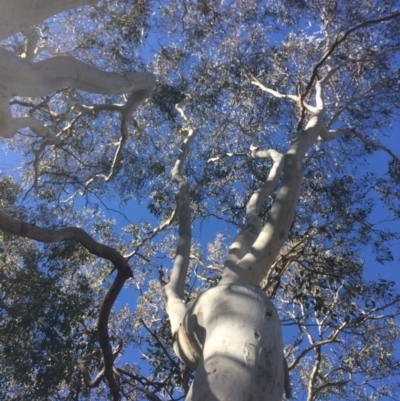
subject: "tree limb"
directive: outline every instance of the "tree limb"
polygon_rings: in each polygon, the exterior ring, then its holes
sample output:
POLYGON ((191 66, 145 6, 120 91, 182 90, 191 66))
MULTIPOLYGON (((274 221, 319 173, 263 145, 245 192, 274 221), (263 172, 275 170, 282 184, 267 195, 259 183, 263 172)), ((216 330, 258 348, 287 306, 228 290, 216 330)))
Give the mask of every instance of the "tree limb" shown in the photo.
POLYGON ((9 109, 8 98, 15 96, 42 97, 65 87, 77 89, 92 93, 107 94, 118 94, 131 93, 126 110, 134 110, 152 91, 155 85, 155 77, 152 73, 144 72, 132 72, 124 75, 103 71, 95 67, 68 56, 59 56, 34 63, 30 63, 26 60, 16 56, 4 48, 0 48, 0 78, 2 84, 0 96, 0 122, 3 128, 0 134, 4 137, 11 137, 20 129, 28 127, 37 131, 38 135, 46 137, 50 136, 46 128, 31 117, 13 119, 9 109), (25 77, 21 81, 20 77, 25 77))
MULTIPOLYGON (((258 285, 265 276, 277 257, 286 239, 293 220, 300 193, 303 174, 302 169, 302 163, 307 152, 310 147, 317 139, 325 124, 323 120, 324 110, 321 93, 321 98, 318 109, 314 115, 310 118, 304 131, 297 132, 297 136, 284 156, 283 165, 283 170, 281 186, 274 199, 265 224, 260 233, 248 252, 234 265, 224 270, 221 283, 232 282, 243 282, 258 285)), ((326 80, 321 82, 325 84, 326 80)))
POLYGON ((297 127, 297 131, 301 130, 301 127, 304 120, 306 107, 305 103, 305 99, 308 94, 313 86, 316 79, 317 79, 319 70, 333 53, 338 46, 345 41, 350 34, 357 30, 366 26, 371 25, 390 20, 396 18, 400 18, 400 12, 397 12, 389 16, 363 22, 350 29, 343 34, 340 38, 336 38, 334 42, 323 55, 319 61, 314 65, 312 72, 311 77, 308 83, 304 92, 300 96, 300 105, 301 109, 300 118, 297 127))
POLYGON ((109 260, 117 270, 117 274, 102 303, 99 314, 98 327, 99 342, 102 350, 104 361, 104 376, 115 400, 119 400, 120 396, 119 384, 116 380, 113 369, 114 361, 113 353, 108 332, 108 323, 112 307, 126 280, 132 276, 132 272, 126 259, 115 249, 99 243, 82 229, 77 227, 69 227, 54 229, 42 228, 32 224, 15 219, 0 211, 0 229, 11 234, 32 239, 46 243, 52 243, 70 240, 77 241, 91 253, 102 258, 109 260))
POLYGON ((250 83, 253 85, 257 86, 262 90, 272 95, 277 98, 281 98, 293 100, 293 101, 297 102, 299 101, 299 97, 295 95, 289 94, 283 94, 279 92, 264 86, 249 70, 248 73, 251 79, 250 83))
POLYGON ((186 308, 184 304, 184 289, 187 271, 189 266, 191 242, 191 227, 190 186, 187 180, 183 175, 183 167, 188 155, 190 145, 194 139, 195 134, 183 110, 189 99, 187 98, 180 103, 176 105, 176 108, 187 124, 187 135, 180 149, 179 155, 171 174, 173 179, 179 185, 178 210, 179 232, 175 259, 169 282, 164 288, 166 300, 167 311, 170 318, 172 335, 175 336, 186 312, 186 308))
POLYGON ((395 163, 400 163, 400 159, 392 150, 385 146, 379 143, 374 142, 369 140, 363 135, 357 131, 353 128, 340 128, 335 130, 326 130, 328 129, 321 130, 319 139, 323 141, 330 141, 335 139, 341 135, 347 134, 356 136, 363 144, 369 147, 376 149, 382 150, 391 156, 395 163))
POLYGON ((11 112, 8 100, 8 97, 3 96, 0 92, 0 136, 6 138, 10 138, 14 136, 18 131, 25 128, 29 128, 37 135, 43 138, 56 145, 60 145, 61 141, 58 137, 52 134, 49 130, 49 128, 41 124, 36 118, 32 117, 17 117, 13 118, 11 112))
POLYGON ((80 368, 83 378, 84 382, 87 387, 92 388, 98 387, 102 380, 104 376, 104 368, 96 375, 95 379, 92 380, 90 377, 89 370, 88 372, 89 367, 88 366, 93 359, 99 356, 99 352, 95 351, 89 355, 83 356, 80 361, 80 368))
POLYGON ((0 40, 4 39, 19 32, 25 28, 38 23, 54 15, 69 9, 85 5, 90 5, 99 1, 97 0, 1 0, 0 5, 0 40))
POLYGON ((388 16, 376 19, 370 20, 365 21, 353 27, 348 30, 339 38, 337 38, 330 48, 327 50, 321 58, 314 66, 311 77, 307 85, 305 91, 301 95, 302 102, 308 94, 314 84, 315 79, 317 78, 318 72, 320 68, 325 62, 333 53, 338 46, 345 41, 350 34, 359 29, 367 26, 387 21, 396 18, 400 18, 400 12, 397 12, 388 16))
POLYGON ((109 174, 107 176, 103 174, 97 174, 92 177, 86 181, 85 185, 86 189, 96 178, 102 178, 105 182, 109 182, 113 178, 116 173, 117 169, 121 156, 123 148, 129 136, 129 132, 128 128, 132 121, 132 113, 136 110, 138 106, 148 98, 153 90, 154 86, 152 86, 147 89, 143 90, 135 91, 129 94, 127 102, 124 106, 110 105, 114 108, 118 107, 122 115, 121 120, 121 136, 119 142, 118 140, 117 148, 114 155, 109 174))
POLYGON ((399 157, 388 148, 383 145, 370 141, 367 139, 360 133, 355 130, 352 130, 352 134, 354 135, 362 141, 365 145, 373 148, 382 150, 389 154, 393 159, 396 163, 400 163, 400 161, 399 157))
POLYGON ((308 392, 307 401, 312 401, 314 398, 314 385, 320 368, 322 356, 321 353, 321 348, 316 346, 315 351, 315 361, 309 378, 308 379, 308 383, 307 388, 308 392))
POLYGON ((259 158, 271 158, 274 162, 267 179, 265 183, 252 194, 246 206, 246 211, 245 224, 236 237, 229 249, 225 264, 225 268, 230 269, 248 252, 260 233, 262 223, 259 216, 262 208, 268 196, 270 196, 277 186, 283 170, 283 155, 273 149, 261 151, 256 147, 252 149, 251 155, 254 159, 259 158))
POLYGON ((124 255, 124 257, 128 260, 132 258, 138 251, 142 246, 145 243, 149 241, 155 237, 158 234, 164 230, 169 226, 176 220, 178 213, 178 207, 175 207, 170 217, 159 225, 158 227, 154 228, 150 234, 146 237, 142 239, 141 240, 134 250, 128 254, 124 255))

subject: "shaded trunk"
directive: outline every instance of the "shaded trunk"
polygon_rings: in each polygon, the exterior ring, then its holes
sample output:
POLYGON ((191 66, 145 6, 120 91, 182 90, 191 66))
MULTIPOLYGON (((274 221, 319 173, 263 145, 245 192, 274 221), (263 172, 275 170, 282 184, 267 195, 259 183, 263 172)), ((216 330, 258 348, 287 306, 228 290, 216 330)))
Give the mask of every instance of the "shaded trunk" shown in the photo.
POLYGON ((265 295, 258 286, 236 283, 217 286, 201 294, 189 309, 184 320, 183 329, 178 332, 179 344, 190 344, 191 348, 185 362, 193 367, 198 362, 196 374, 186 401, 246 401, 255 400, 281 401, 284 387, 284 361, 281 330, 279 317, 272 303, 265 295))

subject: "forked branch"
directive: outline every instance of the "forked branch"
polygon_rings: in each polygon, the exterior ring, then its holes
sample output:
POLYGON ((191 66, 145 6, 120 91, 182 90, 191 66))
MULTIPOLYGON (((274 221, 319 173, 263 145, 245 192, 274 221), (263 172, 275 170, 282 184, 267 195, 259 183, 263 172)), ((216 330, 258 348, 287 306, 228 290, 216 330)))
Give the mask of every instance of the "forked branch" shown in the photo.
POLYGON ((40 135, 46 138, 50 136, 47 128, 40 125, 34 118, 24 117, 16 119, 12 118, 8 103, 8 99, 14 96, 41 97, 47 95, 65 87, 82 90, 90 93, 107 94, 117 94, 132 93, 133 98, 128 102, 131 109, 137 107, 153 90, 155 83, 155 78, 153 74, 146 72, 132 72, 125 75, 103 71, 91 65, 82 62, 72 57, 66 56, 55 57, 34 63, 16 56, 4 48, 0 48, 0 79, 2 83, 0 94, 0 121, 2 128, 0 133, 3 137, 10 138, 23 128, 31 128, 40 135), (19 79, 23 76, 24 80, 19 79))
POLYGON ((391 15, 384 17, 376 19, 370 20, 365 21, 351 28, 344 33, 341 37, 336 39, 330 48, 326 51, 318 62, 314 65, 311 77, 307 85, 305 90, 301 96, 301 100, 303 101, 310 91, 313 86, 315 81, 317 78, 319 70, 333 53, 337 47, 345 41, 349 35, 359 29, 363 28, 367 26, 372 25, 391 20, 391 19, 400 18, 400 12, 396 12, 391 15))
POLYGON ((299 97, 295 95, 289 94, 283 94, 279 92, 265 86, 249 71, 247 71, 251 80, 251 84, 256 86, 258 87, 265 92, 266 92, 272 95, 277 98, 289 99, 294 101, 297 102, 299 101, 299 97))
POLYGON ((259 151, 257 147, 251 149, 251 155, 254 159, 259 158, 270 158, 274 161, 266 182, 260 188, 253 193, 246 206, 246 211, 245 224, 236 237, 229 249, 225 265, 227 269, 231 268, 248 252, 260 233, 262 225, 260 214, 263 206, 266 200, 273 192, 277 186, 282 173, 283 165, 283 155, 272 149, 264 151, 259 151))
POLYGON ((234 282, 243 282, 258 285, 268 272, 279 253, 286 239, 293 220, 300 193, 302 180, 302 164, 308 150, 326 128, 324 117, 325 108, 323 98, 323 87, 335 71, 331 70, 318 82, 316 93, 316 105, 313 109, 313 113, 304 130, 298 131, 295 139, 281 161, 282 166, 271 171, 275 187, 277 182, 281 177, 281 186, 275 196, 265 224, 261 231, 256 237, 247 253, 234 264, 229 261, 225 267, 221 283, 234 282))
POLYGON ((150 88, 134 91, 129 94, 126 105, 121 106, 117 105, 113 105, 113 108, 118 110, 121 114, 121 129, 120 127, 121 134, 111 165, 110 171, 108 175, 101 174, 97 174, 90 178, 85 184, 85 189, 94 181, 98 178, 102 179, 106 182, 108 182, 115 176, 124 146, 129 136, 129 125, 133 123, 132 114, 138 107, 142 103, 149 97, 154 88, 154 83, 148 87, 150 88))

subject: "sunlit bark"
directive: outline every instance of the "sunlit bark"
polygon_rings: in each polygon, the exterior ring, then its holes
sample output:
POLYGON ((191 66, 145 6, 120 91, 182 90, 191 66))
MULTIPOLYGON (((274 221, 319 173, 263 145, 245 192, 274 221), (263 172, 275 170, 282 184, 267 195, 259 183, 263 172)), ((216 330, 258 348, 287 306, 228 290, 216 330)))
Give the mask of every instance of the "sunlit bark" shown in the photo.
MULTIPOLYGON (((292 226, 303 180, 303 165, 307 160, 307 154, 317 141, 331 141, 345 134, 358 138, 364 145, 383 150, 399 163, 398 157, 389 148, 372 141, 353 128, 330 129, 348 108, 376 89, 383 80, 367 88, 338 107, 329 124, 326 120, 324 90, 336 74, 346 67, 346 62, 334 63, 335 52, 354 32, 367 26, 399 18, 398 12, 388 16, 360 23, 339 34, 326 35, 324 48, 314 65, 310 63, 308 75, 299 86, 291 79, 297 94, 283 93, 265 85, 249 71, 245 74, 256 91, 283 101, 295 101, 299 118, 294 138, 286 150, 261 149, 254 142, 249 152, 239 149, 249 159, 272 159, 272 167, 266 180, 250 197, 246 205, 244 227, 240 229, 228 251, 221 280, 216 286, 202 293, 190 305, 186 305, 185 287, 191 255, 192 220, 190 179, 185 176, 185 165, 190 153, 190 146, 195 139, 196 127, 183 109, 191 99, 187 98, 175 106, 185 126, 180 132, 185 134, 171 176, 178 188, 176 207, 169 219, 131 245, 132 251, 126 255, 96 241, 82 229, 75 227, 48 229, 14 219, 0 211, 0 229, 5 232, 43 242, 76 241, 96 256, 110 260, 117 272, 115 279, 99 310, 98 333, 104 362, 93 380, 88 371, 97 353, 84 356, 81 361, 81 370, 85 384, 94 388, 104 382, 110 388, 114 401, 122 397, 119 380, 122 370, 114 367, 115 352, 112 348, 108 328, 111 309, 124 283, 132 275, 128 262, 143 245, 173 223, 178 222, 178 239, 172 272, 164 291, 174 349, 181 361, 196 372, 186 401, 228 401, 258 400, 281 401, 284 393, 291 395, 284 357, 279 315, 259 284, 275 266, 292 226), (270 211, 260 219, 268 196, 272 198, 270 211)), ((32 116, 13 117, 9 104, 10 97, 43 97, 66 87, 98 94, 128 94, 126 104, 89 105, 75 104, 77 112, 67 130, 83 115, 105 111, 119 113, 121 118, 120 137, 114 144, 115 152, 109 167, 81 181, 86 191, 98 179, 108 182, 116 176, 124 146, 129 136, 128 127, 133 124, 132 113, 149 97, 155 86, 155 75, 145 72, 121 74, 104 71, 71 57, 62 56, 35 62, 37 39, 34 25, 52 15, 76 6, 93 4, 95 1, 5 0, 0 4, 0 39, 19 32, 26 36, 25 53, 19 57, 0 47, 0 136, 10 138, 26 127, 43 139, 37 148, 33 148, 36 188, 39 175, 39 157, 47 145, 63 146, 62 133, 56 133, 32 116)), ((316 353, 308 379, 308 401, 312 400, 327 386, 340 386, 343 382, 320 384, 323 346, 336 342, 339 334, 350 326, 346 320, 324 339, 316 340, 310 335, 310 344, 291 359, 290 368, 295 368, 306 355, 316 353)), ((159 400, 152 392, 141 386, 132 378, 131 386, 139 389, 150 399, 159 400)), ((233 153, 209 158, 208 163, 216 162, 233 153)), ((183 25, 190 10, 184 1, 183 25)), ((309 243, 313 234, 300 240, 309 243)), ((294 260, 285 260, 285 269, 294 260)))
POLYGON ((7 103, 10 97, 15 96, 41 97, 63 88, 69 87, 93 93, 106 94, 122 94, 132 92, 130 111, 134 111, 136 107, 148 97, 154 88, 155 78, 153 74, 145 72, 121 74, 106 72, 68 56, 50 58, 36 63, 31 63, 14 55, 5 49, 0 48, 0 79, 2 83, 0 89, 0 123, 2 127, 1 135, 6 138, 12 137, 22 128, 30 128, 36 133, 45 138, 49 137, 56 145, 58 141, 48 133, 48 128, 44 127, 32 117, 25 117, 13 119, 7 103))
MULTIPOLYGON (((265 276, 276 259, 288 235, 298 201, 302 182, 302 164, 307 152, 325 130, 323 88, 337 70, 330 69, 317 81, 315 91, 315 106, 306 105, 307 110, 312 113, 304 130, 299 131, 285 155, 280 154, 274 150, 262 151, 255 146, 252 150, 252 157, 270 157, 275 161, 266 183, 252 195, 246 207, 246 224, 236 237, 229 251, 221 280, 216 287, 200 295, 186 313, 183 304, 184 279, 187 270, 180 267, 183 252, 178 252, 168 288, 174 285, 176 304, 180 304, 178 315, 171 307, 166 307, 170 317, 176 352, 183 362, 196 371, 196 375, 186 400, 209 401, 225 400, 240 401, 244 399, 267 399, 271 401, 281 401, 285 389, 288 397, 292 394, 285 369, 279 318, 273 306, 264 293, 256 287, 265 276), (259 217, 260 210, 266 199, 276 188, 280 180, 281 186, 273 198, 273 203, 263 228, 259 217)), ((298 99, 270 90, 253 79, 253 83, 266 92, 280 98, 298 99)), ((180 183, 181 194, 188 182, 180 176, 175 166, 175 180, 180 183)), ((176 166, 180 166, 180 174, 187 151, 186 146, 181 152, 176 166)), ((182 245, 184 237, 180 231, 178 251, 182 245)), ((180 228, 188 223, 179 216, 180 228)), ((191 243, 186 242, 186 255, 191 243)), ((185 198, 187 207, 190 199, 185 198)))
MULTIPOLYGON (((21 32, 26 36, 27 42, 24 57, 18 57, 5 49, 0 47, 0 135, 5 138, 13 137, 20 129, 29 128, 37 135, 45 138, 36 153, 41 151, 49 143, 60 145, 60 139, 50 132, 49 128, 43 125, 32 116, 13 118, 8 102, 12 96, 31 97, 42 97, 63 88, 72 88, 99 94, 121 94, 130 93, 127 104, 120 108, 122 115, 121 140, 117 150, 109 177, 103 177, 106 181, 113 176, 120 153, 128 134, 127 127, 131 120, 131 114, 151 93, 155 85, 155 78, 153 74, 145 72, 121 74, 106 72, 68 56, 56 57, 37 62, 32 62, 36 53, 37 35, 31 26, 57 13, 82 5, 92 4, 96 1, 68 0, 64 1, 34 0, 3 0, 0 5, 0 39, 21 32)), ((118 272, 99 310, 98 333, 104 362, 102 370, 92 382, 89 378, 86 369, 86 362, 82 363, 83 374, 88 385, 96 386, 105 379, 115 401, 120 399, 120 387, 114 367, 114 356, 108 332, 108 323, 112 307, 126 280, 133 275, 126 259, 116 250, 97 242, 82 229, 74 227, 55 229, 47 229, 14 219, 0 211, 0 229, 6 232, 44 242, 56 242, 68 240, 77 241, 93 254, 111 261, 118 272)), ((35 185, 38 177, 37 157, 35 153, 35 185)))
POLYGON ((173 268, 169 282, 165 287, 165 295, 167 312, 170 318, 172 335, 174 339, 174 347, 179 357, 180 352, 177 347, 176 338, 186 312, 186 307, 184 303, 184 290, 187 271, 188 270, 192 235, 191 228, 190 186, 183 174, 184 164, 188 156, 190 145, 194 139, 195 133, 186 116, 183 109, 190 99, 189 97, 175 106, 186 123, 187 135, 180 149, 179 155, 171 174, 173 179, 179 187, 179 194, 177 198, 177 215, 179 223, 178 243, 173 268))

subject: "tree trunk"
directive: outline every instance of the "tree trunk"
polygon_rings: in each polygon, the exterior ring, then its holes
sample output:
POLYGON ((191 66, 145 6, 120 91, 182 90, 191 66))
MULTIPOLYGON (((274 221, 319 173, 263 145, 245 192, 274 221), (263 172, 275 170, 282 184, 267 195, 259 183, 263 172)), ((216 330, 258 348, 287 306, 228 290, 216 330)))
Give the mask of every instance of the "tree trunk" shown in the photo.
MULTIPOLYGON (((261 400, 282 401, 284 385, 284 361, 281 328, 278 314, 273 305, 258 286, 236 283, 231 283, 217 286, 201 294, 189 309, 184 319, 183 330, 178 331, 179 344, 185 343, 182 338, 185 334, 192 351, 189 360, 195 354, 199 355, 197 371, 186 401, 257 401, 261 400)), ((182 349, 178 352, 182 355, 182 349)))

